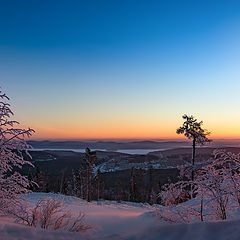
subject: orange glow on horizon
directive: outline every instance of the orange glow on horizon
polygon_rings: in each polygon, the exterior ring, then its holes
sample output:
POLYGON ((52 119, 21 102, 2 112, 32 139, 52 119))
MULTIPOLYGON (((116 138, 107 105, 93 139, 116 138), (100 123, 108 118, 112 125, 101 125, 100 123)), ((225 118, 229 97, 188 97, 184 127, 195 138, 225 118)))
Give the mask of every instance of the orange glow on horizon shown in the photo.
MULTIPOLYGON (((169 139, 174 140, 182 140, 187 139, 182 135, 177 135, 175 131, 171 129, 159 129, 156 132, 155 129, 145 128, 123 128, 119 129, 115 128, 108 127, 110 128, 94 129, 73 129, 69 128, 65 129, 58 128, 42 127, 33 126, 36 132, 31 138, 35 140, 51 139, 68 140, 66 139, 72 140, 87 139, 91 140, 92 139, 117 139, 122 140, 127 139, 132 140, 130 139, 135 139, 158 140, 165 139, 165 140, 169 139)), ((240 131, 228 131, 226 130, 221 132, 212 132, 209 137, 211 139, 240 139, 240 131)))
MULTIPOLYGON (((176 134, 176 130, 182 123, 182 119, 172 117, 169 121, 156 119, 140 119, 137 123, 136 119, 113 119, 102 119, 102 121, 93 119, 92 121, 83 121, 77 120, 73 122, 54 121, 44 122, 40 123, 36 121, 25 123, 22 125, 25 129, 29 126, 35 130, 35 133, 31 139, 39 140, 44 139, 74 140, 85 139, 120 139, 134 139, 159 140, 164 139, 183 140, 187 139, 182 135, 176 134)), ((213 121, 204 121, 203 127, 208 129, 211 133, 209 138, 216 139, 240 139, 240 128, 237 122, 233 123, 223 123, 217 120, 213 121)))

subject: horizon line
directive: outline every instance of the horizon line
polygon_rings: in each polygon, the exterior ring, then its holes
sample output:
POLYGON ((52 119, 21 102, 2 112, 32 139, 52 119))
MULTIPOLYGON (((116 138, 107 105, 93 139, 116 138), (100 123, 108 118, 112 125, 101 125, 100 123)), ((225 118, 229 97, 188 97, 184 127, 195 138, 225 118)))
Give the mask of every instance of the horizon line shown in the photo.
MULTIPOLYGON (((26 141, 191 141, 190 139, 182 138, 37 138, 31 139, 31 138, 26 141)), ((238 138, 231 137, 233 138, 227 137, 217 137, 215 138, 209 138, 212 140, 239 140, 240 142, 240 137, 238 138)))

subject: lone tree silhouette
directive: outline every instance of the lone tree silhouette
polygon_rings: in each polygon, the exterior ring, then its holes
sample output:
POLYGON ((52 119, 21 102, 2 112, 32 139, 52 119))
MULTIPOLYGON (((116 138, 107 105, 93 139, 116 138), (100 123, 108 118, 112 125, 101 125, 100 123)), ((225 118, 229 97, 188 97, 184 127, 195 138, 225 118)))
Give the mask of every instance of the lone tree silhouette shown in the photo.
POLYGON ((193 115, 189 116, 185 114, 181 117, 185 120, 182 126, 177 129, 176 132, 178 134, 184 134, 188 139, 192 140, 192 170, 191 179, 193 182, 194 178, 194 169, 195 159, 196 145, 199 144, 203 144, 212 141, 206 136, 210 135, 210 132, 205 129, 202 128, 203 121, 198 122, 197 119, 192 116, 193 115))

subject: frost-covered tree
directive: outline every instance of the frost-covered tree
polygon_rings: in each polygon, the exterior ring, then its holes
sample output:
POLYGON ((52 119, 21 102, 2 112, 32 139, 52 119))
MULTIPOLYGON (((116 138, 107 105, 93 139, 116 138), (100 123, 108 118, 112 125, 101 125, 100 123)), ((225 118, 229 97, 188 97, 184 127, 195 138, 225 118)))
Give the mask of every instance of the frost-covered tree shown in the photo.
POLYGON ((0 208, 2 209, 17 199, 19 194, 26 193, 29 182, 27 177, 21 175, 18 171, 25 164, 32 164, 29 162, 24 160, 23 155, 25 151, 28 155, 27 150, 29 147, 25 140, 27 136, 30 137, 34 130, 29 128, 25 129, 19 128, 19 122, 12 120, 13 113, 10 107, 9 100, 8 96, 1 91, 0 92, 0 208))
POLYGON ((198 171, 196 179, 196 183, 198 187, 198 191, 203 191, 203 197, 208 200, 212 207, 215 211, 215 217, 224 221, 227 217, 227 212, 235 207, 240 205, 240 175, 240 154, 236 154, 222 150, 214 151, 214 159, 207 165, 198 171))
POLYGON ((223 170, 215 168, 214 165, 210 164, 210 165, 202 169, 201 172, 200 177, 196 176, 196 182, 198 190, 198 193, 201 193, 201 195, 208 203, 208 208, 211 207, 214 211, 215 218, 218 219, 225 220, 227 217, 227 210, 229 202, 229 191, 227 182, 225 180, 225 176, 220 172, 223 170))
POLYGON ((240 153, 236 154, 222 150, 217 150, 214 152, 215 158, 213 164, 216 170, 217 168, 222 177, 224 177, 224 185, 227 186, 227 189, 230 194, 238 204, 239 207, 240 205, 240 153))
MULTIPOLYGON (((182 219, 187 219, 204 221, 206 217, 209 220, 224 220, 231 216, 235 216, 239 210, 240 202, 240 154, 236 154, 223 151, 225 150, 216 150, 214 153, 214 157, 205 162, 201 167, 196 170, 195 174, 195 178, 193 182, 195 198, 190 204, 186 203, 186 205, 178 204, 187 200, 184 197, 184 192, 188 187, 188 181, 180 181, 176 183, 172 183, 164 186, 163 190, 160 194, 163 204, 171 207, 166 207, 165 210, 160 212, 159 215, 161 219, 174 222, 182 222, 182 219), (170 211, 174 204, 174 211, 170 211), (179 219, 179 213, 181 213, 182 218, 179 219)), ((185 191, 186 194, 189 191, 185 191)))
POLYGON ((184 181, 180 181, 176 183, 172 183, 166 184, 164 185, 162 190, 159 196, 161 199, 162 204, 166 205, 164 206, 169 206, 176 205, 189 199, 189 192, 185 189, 187 189, 188 183, 184 181))
POLYGON ((185 120, 184 121, 183 125, 176 130, 176 133, 179 134, 184 134, 188 139, 192 140, 192 168, 191 179, 193 182, 194 178, 194 169, 195 159, 196 145, 199 144, 203 144, 211 141, 207 136, 211 133, 207 131, 208 130, 202 128, 203 121, 198 122, 197 119, 192 116, 189 116, 185 114, 181 117, 185 120))

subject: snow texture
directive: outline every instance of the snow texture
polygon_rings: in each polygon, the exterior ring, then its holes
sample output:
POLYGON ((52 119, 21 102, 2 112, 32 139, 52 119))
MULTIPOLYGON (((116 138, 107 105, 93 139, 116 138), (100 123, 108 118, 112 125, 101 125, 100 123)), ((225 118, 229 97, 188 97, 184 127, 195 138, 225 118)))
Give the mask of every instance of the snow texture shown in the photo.
POLYGON ((13 219, 4 217, 0 217, 0 240, 57 240, 101 240, 105 239, 118 240, 157 240, 161 239, 172 240, 188 240, 215 239, 219 240, 232 239, 230 240, 240 239, 240 220, 232 221, 186 224, 164 224, 157 220, 154 214, 155 207, 160 206, 151 206, 147 204, 126 202, 118 203, 114 201, 101 201, 89 203, 83 200, 74 197, 48 193, 32 193, 22 196, 28 202, 33 204, 37 202, 40 198, 49 197, 61 199, 65 204, 66 210, 70 210, 74 216, 80 211, 86 214, 85 222, 92 225, 94 228, 85 234, 73 233, 58 231, 51 231, 28 227, 14 223, 13 219))

